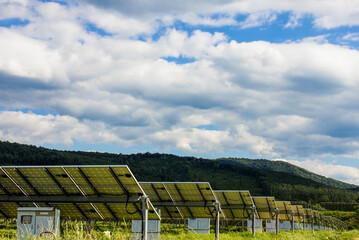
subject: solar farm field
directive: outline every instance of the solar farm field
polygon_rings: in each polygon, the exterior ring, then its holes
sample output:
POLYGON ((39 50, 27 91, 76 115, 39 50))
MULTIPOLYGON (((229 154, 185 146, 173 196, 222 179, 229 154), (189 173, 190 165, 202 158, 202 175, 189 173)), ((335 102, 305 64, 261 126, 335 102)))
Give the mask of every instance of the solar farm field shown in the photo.
MULTIPOLYGON (((56 239, 65 240, 90 240, 99 239, 104 240, 108 239, 117 240, 126 240, 131 239, 131 229, 129 225, 124 222, 119 226, 114 223, 103 222, 99 221, 90 227, 87 226, 85 222, 79 221, 62 221, 62 231, 61 236, 56 239)), ((289 240, 293 239, 300 240, 336 239, 345 240, 359 240, 359 231, 357 230, 339 232, 333 231, 316 231, 316 232, 296 230, 295 233, 281 231, 280 235, 278 236, 273 233, 257 233, 253 237, 250 232, 243 232, 233 231, 225 229, 221 229, 220 240, 241 239, 266 239, 289 240)), ((171 224, 163 224, 161 228, 161 240, 188 240, 186 239, 210 240, 215 239, 214 233, 206 234, 187 233, 189 232, 183 228, 183 225, 171 224)), ((1 240, 16 240, 16 220, 0 220, 0 232, 1 240)), ((47 236, 38 239, 53 239, 53 237, 47 236)))

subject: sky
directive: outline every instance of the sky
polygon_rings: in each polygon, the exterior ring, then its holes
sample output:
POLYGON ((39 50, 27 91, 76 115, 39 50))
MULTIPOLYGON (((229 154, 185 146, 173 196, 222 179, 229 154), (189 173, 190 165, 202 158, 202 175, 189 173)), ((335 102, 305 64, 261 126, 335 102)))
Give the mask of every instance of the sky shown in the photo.
POLYGON ((230 157, 278 160, 283 160, 322 175, 359 185, 359 0, 169 0, 133 0, 129 1, 93 0, 46 1, 28 0, 0 0, 0 140, 58 149, 120 153, 156 152, 207 158, 230 157))

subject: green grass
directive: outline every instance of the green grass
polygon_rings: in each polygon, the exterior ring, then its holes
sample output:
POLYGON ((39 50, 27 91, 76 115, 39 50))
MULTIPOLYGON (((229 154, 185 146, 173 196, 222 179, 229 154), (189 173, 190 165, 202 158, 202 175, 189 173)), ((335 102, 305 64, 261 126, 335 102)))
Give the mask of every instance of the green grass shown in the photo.
MULTIPOLYGON (((272 233, 257 233, 254 237, 248 232, 238 232, 220 233, 220 240, 244 239, 263 240, 268 240, 272 239, 281 240, 317 240, 321 239, 334 240, 353 240, 359 237, 359 231, 334 232, 330 231, 322 231, 313 233, 310 231, 299 231, 294 233, 288 232, 281 232, 279 237, 272 233)), ((205 235, 184 233, 177 235, 163 233, 161 235, 161 239, 170 240, 186 240, 184 239, 193 240, 214 240, 215 238, 214 234, 205 235)))
MULTIPOLYGON (((98 222, 89 226, 85 222, 75 221, 66 221, 62 223, 62 229, 61 236, 56 239, 62 240, 128 240, 132 238, 131 230, 127 222, 123 222, 119 225, 114 223, 102 222, 98 222), (110 232, 111 237, 106 236, 106 231, 110 232)), ((253 237, 250 232, 220 232, 220 240, 244 239, 263 240, 317 240, 321 239, 330 240, 359 240, 359 230, 346 231, 342 232, 330 231, 315 231, 313 234, 312 231, 304 231, 296 230, 296 233, 281 231, 279 237, 272 233, 258 233, 253 237)), ((214 240, 215 236, 214 233, 208 234, 201 234, 189 233, 183 229, 183 225, 179 225, 164 223, 162 226, 161 240, 214 240)), ((0 232, 1 240, 16 240, 16 221, 0 221, 0 232)), ((41 239, 54 239, 51 237, 41 239)))

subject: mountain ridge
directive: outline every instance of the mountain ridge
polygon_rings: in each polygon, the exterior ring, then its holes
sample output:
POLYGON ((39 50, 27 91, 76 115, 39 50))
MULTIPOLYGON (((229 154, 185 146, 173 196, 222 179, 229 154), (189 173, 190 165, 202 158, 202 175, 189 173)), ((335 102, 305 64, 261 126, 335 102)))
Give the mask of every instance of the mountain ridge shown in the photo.
POLYGON ((158 181, 201 182, 209 182, 214 190, 249 190, 253 196, 265 195, 268 196, 275 196, 277 200, 302 201, 313 204, 324 202, 350 202, 354 203, 359 202, 359 191, 355 191, 337 188, 328 186, 303 177, 283 172, 257 168, 230 163, 226 163, 215 160, 191 157, 182 157, 170 154, 150 153, 124 154, 72 151, 62 151, 15 143, 3 142, 0 141, 0 165, 22 166, 29 165, 128 165, 131 170, 139 181, 149 181, 154 182, 158 181))
POLYGON ((330 178, 317 174, 305 169, 292 164, 285 161, 277 160, 257 159, 235 158, 219 158, 215 160, 220 162, 239 165, 245 167, 252 167, 260 169, 264 169, 276 171, 280 172, 284 172, 312 180, 332 187, 351 190, 350 189, 354 190, 358 189, 358 185, 347 183, 336 179, 330 178))

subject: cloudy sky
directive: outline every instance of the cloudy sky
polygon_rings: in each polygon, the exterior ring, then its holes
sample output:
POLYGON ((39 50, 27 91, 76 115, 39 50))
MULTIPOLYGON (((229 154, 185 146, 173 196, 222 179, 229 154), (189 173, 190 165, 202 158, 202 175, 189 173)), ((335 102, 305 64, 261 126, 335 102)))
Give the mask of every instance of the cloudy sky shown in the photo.
POLYGON ((172 0, 133 0, 129 1, 91 0, 47 1, 25 0, 0 0, 0 140, 70 150, 103 151, 119 153, 158 152, 207 158, 226 157, 238 157, 282 159, 323 175, 349 182, 359 184, 359 1, 353 0, 172 0))

